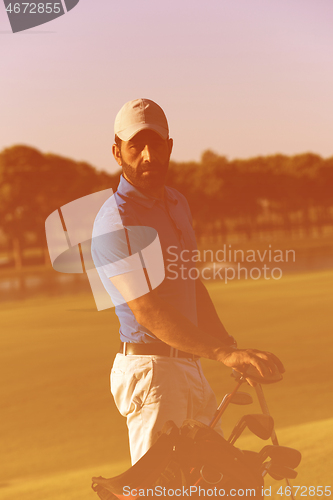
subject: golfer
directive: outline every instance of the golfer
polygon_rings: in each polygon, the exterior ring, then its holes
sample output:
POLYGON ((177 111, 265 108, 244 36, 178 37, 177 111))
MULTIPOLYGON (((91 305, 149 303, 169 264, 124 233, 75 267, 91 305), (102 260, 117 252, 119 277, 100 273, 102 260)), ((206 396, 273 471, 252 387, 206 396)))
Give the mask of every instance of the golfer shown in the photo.
MULTIPOLYGON (((167 119, 160 106, 148 99, 138 99, 125 103, 115 119, 115 142, 112 150, 115 159, 123 171, 117 192, 104 204, 95 220, 93 236, 92 254, 100 276, 116 307, 116 311, 120 324, 120 350, 115 359, 111 373, 111 391, 119 411, 127 419, 132 465, 151 447, 154 436, 169 419, 179 427, 187 417, 208 424, 217 408, 215 396, 204 375, 200 363, 200 357, 212 359, 236 369, 251 364, 264 376, 285 369, 274 354, 253 349, 238 349, 233 337, 229 336, 220 320, 204 284, 199 279, 194 280, 181 273, 175 277, 175 265, 171 277, 167 269, 168 246, 180 256, 176 264, 190 268, 193 263, 182 262, 181 253, 185 249, 191 252, 197 248, 189 206, 184 196, 165 184, 173 142, 170 137, 167 119), (119 297, 133 297, 133 291, 136 287, 135 273, 129 257, 146 246, 145 238, 149 230, 157 233, 165 262, 165 276, 159 287, 150 287, 137 298, 121 301, 119 297), (110 240, 97 241, 100 234, 114 235, 110 240), (125 228, 126 239, 120 236, 120 228, 125 228), (143 228, 136 235, 135 228, 143 228)), ((144 269, 147 280, 152 277, 144 269)))

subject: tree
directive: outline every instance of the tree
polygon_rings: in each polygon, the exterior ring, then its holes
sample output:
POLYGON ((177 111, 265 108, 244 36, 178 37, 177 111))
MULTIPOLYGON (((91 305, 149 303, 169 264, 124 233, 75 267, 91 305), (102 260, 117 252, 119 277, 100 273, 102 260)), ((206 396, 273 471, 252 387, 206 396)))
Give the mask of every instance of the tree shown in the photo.
POLYGON ((43 154, 37 149, 22 145, 18 145, 4 150, 0 155, 0 224, 4 232, 12 242, 13 246, 16 266, 19 269, 22 265, 22 250, 27 232, 34 233, 38 246, 46 248, 45 233, 45 219, 54 211, 63 205, 88 194, 111 187, 115 190, 119 179, 119 175, 112 176, 102 172, 97 172, 95 168, 86 163, 78 162, 52 154, 43 154))

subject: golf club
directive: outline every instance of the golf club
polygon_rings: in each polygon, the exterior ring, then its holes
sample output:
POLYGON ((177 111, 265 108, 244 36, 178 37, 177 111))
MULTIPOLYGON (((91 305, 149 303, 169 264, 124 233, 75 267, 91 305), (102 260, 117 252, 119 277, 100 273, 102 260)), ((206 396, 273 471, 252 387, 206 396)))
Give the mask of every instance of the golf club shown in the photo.
MULTIPOLYGON (((263 391, 261 386, 258 382, 255 386, 255 390, 257 395, 260 406, 264 415, 270 415, 266 400, 265 399, 263 391)), ((279 446, 279 444, 274 428, 272 433, 271 438, 273 445, 278 446, 279 446)), ((292 500, 294 500, 294 496, 293 495, 289 478, 286 477, 286 483, 290 488, 290 495, 292 500)))
POLYGON ((223 405, 226 399, 231 398, 229 402, 233 404, 240 405, 247 405, 253 403, 253 399, 251 395, 249 393, 238 391, 240 392, 237 392, 230 398, 231 394, 232 393, 227 393, 224 397, 222 401, 221 405, 223 405))
POLYGON ((276 463, 295 469, 299 464, 301 460, 301 454, 298 450, 287 447, 281 446, 272 445, 268 445, 263 447, 259 454, 259 456, 262 462, 268 457, 272 459, 276 463))
POLYGON ((272 477, 272 478, 276 480, 289 479, 294 479, 296 478, 298 473, 293 469, 289 467, 276 463, 273 460, 271 461, 263 464, 264 466, 262 473, 263 478, 267 473, 272 477))
POLYGON ((244 415, 236 425, 231 434, 228 440, 229 443, 234 444, 246 427, 254 434, 261 439, 266 440, 270 438, 274 427, 274 419, 270 416, 259 414, 251 414, 249 415, 244 415))
MULTIPOLYGON (((244 372, 242 372, 232 369, 232 375, 239 384, 247 379, 250 379, 255 383, 254 389, 255 388, 259 403, 261 407, 263 414, 270 416, 267 404, 262 390, 261 383, 273 383, 282 380, 282 376, 278 369, 272 374, 262 377, 259 373, 257 369, 251 365, 249 365, 244 372)), ((279 446, 277 437, 274 428, 272 431, 271 438, 273 445, 279 446)), ((291 488, 288 478, 286 478, 287 485, 291 488)), ((294 497, 290 488, 291 493, 290 495, 292 500, 294 500, 294 497)))
POLYGON ((224 396, 224 397, 217 409, 214 416, 209 424, 209 428, 214 428, 217 423, 229 404, 233 398, 236 394, 243 382, 245 382, 245 379, 239 379, 235 388, 232 392, 224 396))

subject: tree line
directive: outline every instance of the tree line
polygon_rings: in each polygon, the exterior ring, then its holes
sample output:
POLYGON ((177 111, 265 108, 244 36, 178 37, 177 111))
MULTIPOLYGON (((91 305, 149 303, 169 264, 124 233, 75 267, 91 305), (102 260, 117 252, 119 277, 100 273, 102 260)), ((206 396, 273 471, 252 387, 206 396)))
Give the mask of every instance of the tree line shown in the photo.
MULTIPOLYGON (((226 235, 229 231, 244 232, 249 239, 255 230, 269 230, 282 229, 289 232, 294 226, 301 226, 307 230, 314 225, 319 228, 333 224, 333 157, 325 159, 318 155, 310 153, 288 156, 280 154, 248 159, 230 160, 211 151, 205 151, 199 162, 170 162, 167 184, 177 189, 186 196, 191 208, 194 223, 198 236, 217 234, 226 235)), ((119 181, 120 172, 113 175, 99 170, 85 162, 79 162, 53 154, 45 154, 30 146, 16 145, 0 152, 0 227, 7 240, 7 245, 17 248, 17 254, 31 241, 37 247, 45 247, 45 220, 49 214, 63 205, 83 196, 111 187, 115 191, 119 181)))
POLYGON ((193 219, 199 234, 218 229, 222 232, 235 231, 244 231, 249 238, 255 230, 268 230, 281 229, 288 232, 294 227, 301 226, 307 231, 312 225, 320 228, 327 224, 333 225, 333 157, 325 159, 318 155, 311 153, 288 156, 280 154, 228 161, 225 157, 218 155, 211 151, 205 151, 200 162, 175 163, 171 162, 169 177, 170 183, 186 195, 192 210, 193 219))

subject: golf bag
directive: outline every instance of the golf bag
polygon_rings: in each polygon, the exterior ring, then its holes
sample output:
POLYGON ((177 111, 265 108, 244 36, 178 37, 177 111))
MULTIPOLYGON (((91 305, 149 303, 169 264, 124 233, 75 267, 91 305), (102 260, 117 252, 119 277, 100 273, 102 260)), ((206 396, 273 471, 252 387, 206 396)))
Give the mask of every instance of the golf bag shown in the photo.
POLYGON ((218 497, 223 496, 243 497, 245 493, 238 495, 233 492, 230 496, 230 490, 256 490, 251 495, 261 499, 263 481, 260 471, 260 464, 256 460, 256 452, 244 452, 230 444, 219 434, 208 426, 193 420, 186 420, 180 429, 171 421, 166 423, 163 429, 158 435, 153 445, 143 457, 133 466, 121 475, 108 479, 100 477, 94 477, 92 487, 101 500, 111 500, 117 498, 128 498, 133 500, 141 496, 147 496, 147 490, 151 491, 150 496, 154 495, 153 491, 165 492, 161 496, 174 496, 166 492, 178 490, 176 496, 198 498, 204 495, 202 490, 214 490, 214 495, 207 491, 208 496, 218 497), (225 495, 221 495, 221 490, 225 490, 225 495))

